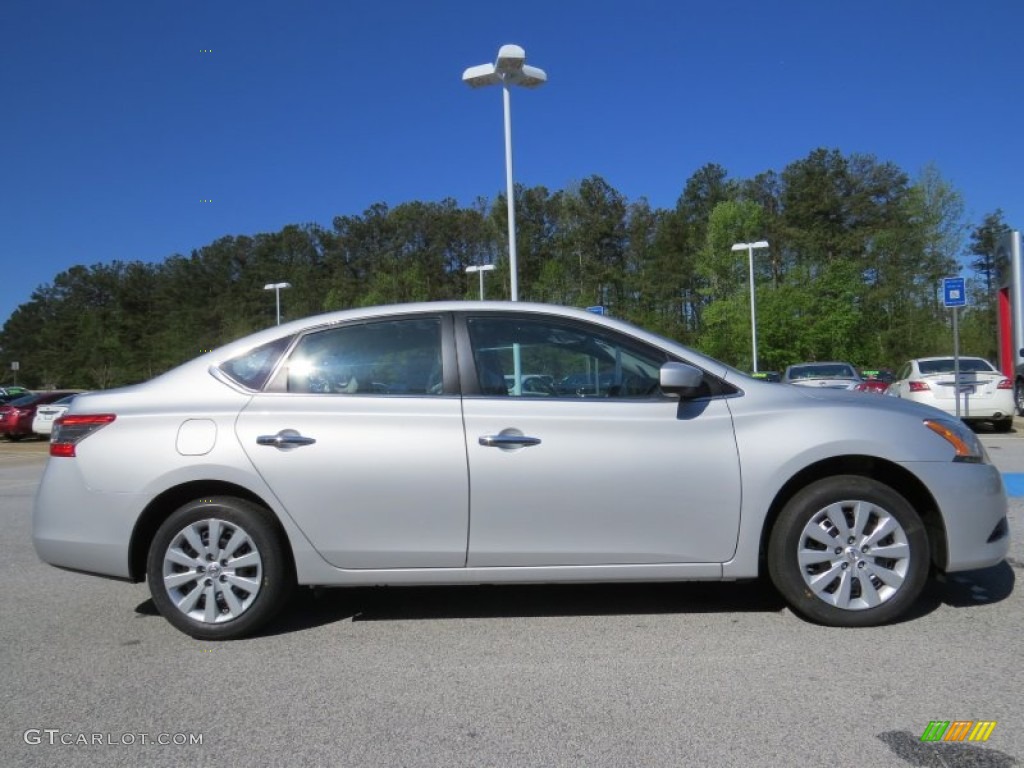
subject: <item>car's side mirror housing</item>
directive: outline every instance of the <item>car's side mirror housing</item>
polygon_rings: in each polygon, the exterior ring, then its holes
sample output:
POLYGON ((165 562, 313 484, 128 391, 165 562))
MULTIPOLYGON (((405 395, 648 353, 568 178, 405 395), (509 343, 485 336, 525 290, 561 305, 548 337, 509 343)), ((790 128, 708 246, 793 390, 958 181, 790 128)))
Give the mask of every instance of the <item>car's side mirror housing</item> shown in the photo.
POLYGON ((684 399, 696 396, 703 382, 703 372, 698 368, 684 363, 674 362, 666 362, 661 367, 659 373, 659 382, 661 390, 667 394, 676 395, 684 399))

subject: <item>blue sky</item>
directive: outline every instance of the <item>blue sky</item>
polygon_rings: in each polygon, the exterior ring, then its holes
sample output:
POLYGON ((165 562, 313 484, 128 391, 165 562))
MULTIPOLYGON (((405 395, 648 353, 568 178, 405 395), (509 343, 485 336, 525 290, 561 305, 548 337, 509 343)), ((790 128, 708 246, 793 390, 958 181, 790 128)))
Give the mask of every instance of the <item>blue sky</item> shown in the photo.
POLYGON ((500 89, 471 90, 460 82, 464 68, 493 60, 502 43, 523 45, 528 63, 546 69, 550 81, 539 90, 512 92, 515 181, 556 190, 597 173, 631 201, 645 196, 655 207, 672 207, 692 172, 713 161, 738 179, 781 168, 820 146, 876 155, 915 175, 930 162, 963 194, 969 223, 1000 207, 1011 227, 1024 228, 1024 4, 1018 0, 843 0, 619 0, 553 0, 490 4, 449 0, 278 0, 2 0, 0 15, 0 323, 38 287, 74 265, 129 260, 156 261, 206 245, 220 236, 274 231, 289 223, 330 223, 334 215, 357 215, 375 203, 493 198, 505 188, 500 89))

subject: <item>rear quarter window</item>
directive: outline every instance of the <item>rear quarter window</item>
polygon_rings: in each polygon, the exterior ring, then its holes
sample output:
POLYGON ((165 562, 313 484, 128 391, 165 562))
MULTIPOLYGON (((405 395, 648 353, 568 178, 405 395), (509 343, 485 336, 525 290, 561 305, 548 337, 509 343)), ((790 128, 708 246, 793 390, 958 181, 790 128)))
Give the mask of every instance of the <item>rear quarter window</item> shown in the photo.
POLYGON ((284 353, 290 345, 293 337, 285 337, 257 347, 243 354, 224 362, 219 366, 219 370, 233 381, 251 390, 262 390, 284 353))

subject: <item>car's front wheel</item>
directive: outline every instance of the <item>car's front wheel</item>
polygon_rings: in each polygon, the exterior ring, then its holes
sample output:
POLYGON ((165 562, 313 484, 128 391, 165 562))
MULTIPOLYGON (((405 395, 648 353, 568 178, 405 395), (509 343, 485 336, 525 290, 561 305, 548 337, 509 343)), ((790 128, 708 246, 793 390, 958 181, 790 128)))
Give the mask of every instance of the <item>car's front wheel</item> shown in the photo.
POLYGON ((773 583, 794 610, 813 621, 832 626, 872 626, 895 620, 915 601, 926 583, 929 567, 928 537, 921 519, 906 499, 887 485, 863 476, 834 476, 814 482, 796 494, 783 509, 770 535, 768 551, 768 568, 773 583))
POLYGON ((294 578, 283 549, 282 540, 267 510, 246 500, 230 497, 212 497, 189 502, 170 515, 157 531, 149 551, 147 573, 151 594, 160 613, 178 629, 198 639, 209 640, 235 639, 252 633, 271 619, 282 607, 294 583, 294 578))

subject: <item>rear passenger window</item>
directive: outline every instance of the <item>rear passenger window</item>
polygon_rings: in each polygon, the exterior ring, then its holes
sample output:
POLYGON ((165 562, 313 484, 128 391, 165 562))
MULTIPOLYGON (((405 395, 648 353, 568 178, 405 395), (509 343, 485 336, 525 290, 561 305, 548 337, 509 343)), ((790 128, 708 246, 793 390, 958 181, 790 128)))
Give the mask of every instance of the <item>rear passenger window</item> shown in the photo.
POLYGON ((441 322, 439 318, 419 318, 349 325, 311 333, 301 338, 285 364, 286 388, 288 392, 353 395, 396 395, 419 396, 442 394, 441 322))

